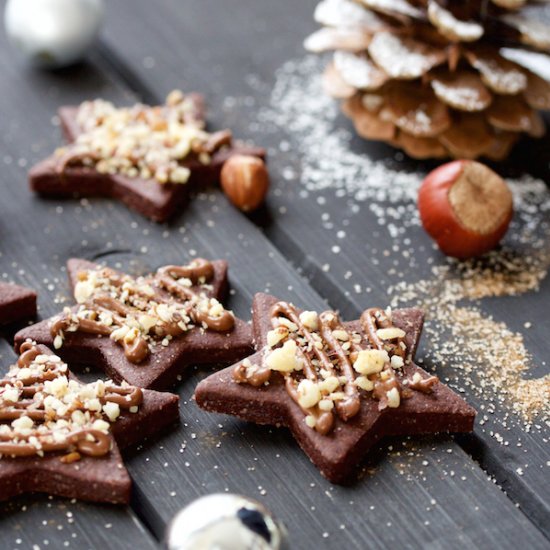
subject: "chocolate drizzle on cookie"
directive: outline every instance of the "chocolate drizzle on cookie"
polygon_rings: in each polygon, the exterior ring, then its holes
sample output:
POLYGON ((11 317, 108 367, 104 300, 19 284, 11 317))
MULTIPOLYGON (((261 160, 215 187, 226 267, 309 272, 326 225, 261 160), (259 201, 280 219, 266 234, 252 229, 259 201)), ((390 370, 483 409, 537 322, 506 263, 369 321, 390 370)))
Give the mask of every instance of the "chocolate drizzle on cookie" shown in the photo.
POLYGON ((53 320, 50 328, 56 350, 61 347, 66 333, 78 331, 110 338, 123 347, 126 358, 133 363, 140 363, 147 358, 156 345, 168 346, 171 340, 181 336, 194 327, 217 332, 228 332, 233 329, 235 320, 232 313, 224 309, 220 302, 207 296, 208 284, 214 277, 214 266, 204 259, 196 259, 188 265, 180 266, 170 265, 162 267, 153 276, 136 278, 118 273, 106 267, 81 272, 74 290, 75 298, 80 305, 76 311, 69 308, 53 320))
POLYGON ((33 342, 27 341, 20 348, 21 354, 17 362, 0 382, 0 456, 18 457, 33 456, 42 456, 46 453, 61 453, 62 462, 73 462, 82 456, 99 457, 109 454, 112 444, 112 437, 110 433, 110 423, 115 422, 123 410, 137 412, 143 400, 142 390, 125 384, 121 385, 100 381, 85 385, 69 378, 68 367, 55 355, 47 354, 33 342))
POLYGON ((237 365, 233 372, 233 381, 259 387, 268 383, 274 370, 283 376, 286 390, 291 397, 303 410, 307 425, 324 435, 332 430, 336 416, 344 421, 348 421, 359 413, 362 399, 371 397, 379 402, 378 409, 399 407, 402 398, 406 398, 411 389, 428 392, 437 381, 436 377, 414 381, 404 380, 401 372, 407 358, 407 348, 404 340, 406 332, 393 325, 390 313, 378 308, 367 309, 362 315, 360 321, 362 333, 350 331, 333 310, 319 313, 307 311, 300 313, 293 305, 286 302, 277 302, 272 308, 270 313, 272 329, 267 335, 267 344, 260 367, 246 360, 237 365))

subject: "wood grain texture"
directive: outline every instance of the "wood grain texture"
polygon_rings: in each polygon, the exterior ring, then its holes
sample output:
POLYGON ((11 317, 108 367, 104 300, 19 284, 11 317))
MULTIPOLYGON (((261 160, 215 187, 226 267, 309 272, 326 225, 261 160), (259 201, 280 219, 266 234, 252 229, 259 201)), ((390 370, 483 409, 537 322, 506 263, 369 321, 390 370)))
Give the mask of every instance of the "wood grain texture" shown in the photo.
MULTIPOLYGON (((100 96, 122 103, 133 102, 128 83, 148 101, 176 86, 208 91, 211 105, 242 90, 241 71, 260 65, 267 76, 288 56, 296 54, 299 46, 286 36, 300 37, 307 29, 313 2, 291 4, 295 11, 274 3, 261 5, 245 2, 209 2, 160 3, 154 8, 143 2, 109 3, 109 47, 115 47, 116 57, 128 60, 128 68, 109 61, 110 51, 107 47, 91 63, 53 74, 22 70, 13 60, 4 38, 0 37, 3 118, 0 220, 0 271, 2 278, 37 288, 43 319, 70 301, 64 270, 65 259, 76 255, 141 274, 168 262, 182 262, 197 255, 229 259, 233 291, 230 304, 238 316, 247 317, 254 292, 268 291, 312 308, 325 308, 324 294, 334 306, 346 304, 340 293, 325 292, 315 271, 311 269, 325 244, 300 248, 290 226, 285 234, 273 224, 266 230, 279 238, 274 246, 255 225, 233 209, 218 191, 202 194, 170 225, 158 226, 108 200, 45 201, 32 196, 26 186, 26 169, 60 144, 60 136, 50 123, 58 106, 100 96), (288 242, 298 251, 289 256, 315 276, 320 293, 313 290, 276 248, 288 242), (153 55, 160 72, 146 75, 153 94, 133 78, 144 71, 143 58, 153 55), (227 59, 215 61, 213 72, 203 70, 215 48, 226 51, 227 59), (247 33, 237 33, 224 45, 228 29, 246 25, 247 33), (266 45, 262 48, 251 48, 262 36, 266 45), (265 41, 268 24, 274 40, 265 41), (178 8, 178 16, 160 9, 178 8)), ((229 418, 201 412, 190 399, 196 382, 208 372, 196 370, 180 385, 182 426, 128 456, 127 464, 135 484, 133 510, 160 539, 171 515, 198 495, 218 491, 240 492, 260 499, 289 526, 293 547, 305 549, 340 545, 347 548, 428 547, 435 549, 491 546, 545 548, 548 542, 467 454, 448 437, 392 441, 370 457, 364 479, 349 487, 335 487, 322 479, 286 431, 250 426, 229 418)), ((108 546, 98 533, 104 515, 92 516, 97 508, 55 501, 53 506, 68 506, 68 511, 81 513, 80 532, 86 546, 108 546)), ((0 516, 0 533, 9 533, 24 521, 28 545, 39 544, 43 536, 36 524, 49 518, 39 501, 35 519, 27 521, 20 510, 0 516)), ((98 508, 124 535, 121 543, 146 548, 150 539, 131 539, 132 511, 125 509, 98 508)), ((305 222, 300 229, 308 240, 310 232, 320 238, 319 227, 305 222)), ((50 547, 61 547, 66 537, 49 533, 50 547)), ((227 123, 216 109, 212 121, 220 128, 227 123)), ((303 209, 296 217, 307 221, 306 201, 302 201, 303 209)), ((240 137, 249 137, 243 120, 240 137)), ((270 203, 273 215, 282 203, 270 203)), ((279 226, 287 223, 291 216, 282 216, 279 226)), ((263 220, 270 219, 270 210, 264 210, 263 220)))
POLYGON ((107 548, 115 550, 123 550, 128 548, 145 549, 156 549, 158 545, 149 532, 130 509, 113 506, 86 504, 33 495, 21 498, 10 504, 0 505, 0 547, 7 550, 42 548, 77 548, 86 549, 107 548))
MULTIPOLYGON (((300 165, 294 156, 278 152, 279 144, 289 135, 283 127, 275 136, 254 121, 259 110, 267 106, 275 72, 285 60, 304 57, 301 41, 315 26, 312 20, 314 0, 284 9, 281 4, 266 6, 251 2, 204 2, 200 4, 163 0, 155 14, 146 15, 147 2, 136 2, 137 23, 131 32, 121 32, 122 7, 113 5, 106 43, 116 54, 118 61, 139 77, 139 90, 157 99, 177 85, 206 90, 209 103, 214 109, 213 121, 218 125, 230 124, 239 133, 271 148, 271 172, 277 191, 271 194, 266 209, 254 218, 264 229, 267 236, 306 276, 314 288, 347 317, 353 317, 366 306, 388 303, 387 288, 406 277, 410 282, 429 277, 434 265, 445 265, 445 260, 419 226, 408 228, 407 236, 415 245, 415 254, 405 258, 396 250, 389 232, 377 225, 367 203, 351 206, 349 197, 340 197, 330 191, 311 194, 305 198, 299 185, 300 165), (221 109, 226 95, 249 98, 244 105, 221 109), (250 80, 263 82, 263 95, 249 85, 250 80), (289 183, 283 175, 289 164, 296 175, 289 183), (201 63, 189 63, 189 55, 199 58, 201 63), (246 19, 241 18, 239 9, 249 14, 246 19), (353 290, 357 284, 362 289, 359 294, 353 290), (163 24, 162 36, 157 32, 163 24)), ((550 433, 547 428, 527 432, 497 399, 480 399, 464 388, 471 403, 482 411, 493 410, 483 425, 477 424, 474 438, 461 438, 461 443, 503 487, 533 521, 550 537, 550 481, 547 446, 550 433)), ((530 376, 541 376, 549 372, 545 335, 550 279, 545 279, 539 292, 484 301, 481 307, 483 313, 505 322, 512 329, 521 331, 525 322, 532 322, 532 327, 526 335, 526 345, 537 368, 530 376)), ((550 142, 548 137, 542 140, 522 142, 498 170, 506 176, 515 177, 527 170, 534 176, 548 179, 547 149, 550 142)), ((395 151, 383 145, 368 143, 356 138, 351 143, 352 150, 372 158, 392 157, 395 151)), ((440 376, 458 389, 463 387, 458 364, 435 366, 440 376)), ((429 162, 417 163, 405 159, 396 164, 403 170, 427 171, 435 165, 429 162)), ((342 119, 337 123, 348 128, 350 123, 342 119)))

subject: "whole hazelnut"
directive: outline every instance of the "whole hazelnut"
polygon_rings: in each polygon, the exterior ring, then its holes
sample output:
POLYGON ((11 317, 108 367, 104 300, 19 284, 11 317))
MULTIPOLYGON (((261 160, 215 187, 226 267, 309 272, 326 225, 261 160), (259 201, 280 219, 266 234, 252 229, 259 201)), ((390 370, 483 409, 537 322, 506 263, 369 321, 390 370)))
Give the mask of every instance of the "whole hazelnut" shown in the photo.
POLYGON ((513 214, 513 199, 511 191, 503 179, 488 167, 478 162, 467 160, 458 160, 443 165, 431 172, 424 180, 419 191, 418 204, 421 220, 425 229, 436 242, 441 250, 447 255, 462 259, 478 256, 494 248, 506 233, 513 214))
POLYGON ((235 206, 243 211, 248 212, 254 210, 262 203, 269 188, 269 175, 264 161, 258 157, 247 155, 234 155, 225 162, 222 168, 220 181, 222 189, 229 199, 235 206))

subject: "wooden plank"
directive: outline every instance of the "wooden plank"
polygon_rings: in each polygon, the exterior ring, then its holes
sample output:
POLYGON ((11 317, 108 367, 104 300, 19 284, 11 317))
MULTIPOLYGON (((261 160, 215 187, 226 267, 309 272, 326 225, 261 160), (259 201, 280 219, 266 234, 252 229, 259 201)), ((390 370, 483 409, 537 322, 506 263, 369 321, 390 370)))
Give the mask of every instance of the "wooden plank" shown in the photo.
POLYGON ((145 549, 159 548, 151 535, 133 513, 127 509, 113 506, 102 506, 49 498, 42 496, 30 496, 19 499, 14 503, 0 505, 0 546, 5 550, 56 548, 106 548, 120 550, 128 548, 145 549))
MULTIPOLYGON (((229 490, 242 492, 261 499, 289 525, 293 545, 302 549, 331 544, 332 540, 351 548, 385 547, 389 544, 420 546, 427 544, 434 548, 487 545, 495 541, 507 548, 522 542, 533 548, 544 548, 545 540, 467 455, 447 438, 392 443, 394 450, 370 457, 368 479, 349 487, 335 487, 322 480, 285 431, 245 426, 237 421, 203 413, 190 400, 195 382, 206 373, 195 373, 181 385, 183 426, 129 458, 128 465, 137 486, 134 508, 159 537, 174 511, 200 493, 229 490)), ((26 166, 50 152, 60 138, 53 132, 49 121, 57 105, 100 95, 121 102, 128 98, 125 89, 92 65, 58 74, 23 73, 14 67, 5 48, 0 49, 0 68, 4 77, 7 132, 1 137, 4 154, 11 157, 0 176, 5 189, 0 218, 2 222, 2 271, 39 289, 43 317, 55 313, 67 298, 62 267, 67 257, 80 254, 90 259, 104 258, 112 265, 142 272, 166 262, 186 259, 198 253, 211 257, 227 257, 233 267, 231 277, 235 291, 230 304, 239 315, 247 316, 253 292, 264 289, 313 307, 324 307, 324 302, 290 267, 279 253, 246 218, 232 210, 217 191, 198 198, 179 221, 159 228, 118 205, 105 200, 55 202, 31 198, 24 184, 26 166)))
MULTIPOLYGON (((149 532, 129 507, 121 507, 89 504, 66 499, 52 498, 45 495, 28 495, 9 502, 0 502, 0 548, 8 550, 47 548, 109 548, 122 550, 129 547, 149 549, 158 548, 157 544, 149 532)), ((17 358, 7 341, 0 340, 0 377, 6 372, 9 365, 17 358)))
MULTIPOLYGON (((250 2, 220 5, 214 1, 183 5, 165 0, 154 14, 148 13, 145 1, 134 4, 137 15, 134 29, 122 30, 124 6, 113 6, 108 25, 107 42, 135 75, 139 74, 139 88, 160 97, 179 81, 179 74, 187 87, 208 90, 210 103, 214 106, 213 120, 220 125, 229 125, 257 141, 271 146, 271 164, 276 190, 269 199, 268 209, 255 218, 280 250, 302 270, 316 289, 347 316, 355 316, 364 305, 388 301, 388 288, 402 280, 404 272, 409 281, 430 278, 433 266, 445 265, 445 259, 432 249, 431 242, 417 224, 407 227, 407 237, 414 246, 403 246, 403 236, 396 240, 378 222, 367 203, 353 203, 349 195, 335 194, 333 190, 305 195, 298 183, 303 158, 292 151, 300 146, 286 128, 273 129, 257 123, 258 112, 270 109, 269 96, 275 82, 274 73, 286 59, 301 59, 304 55, 300 42, 315 26, 311 19, 315 0, 286 7, 280 4, 265 6, 250 2), (245 100, 227 101, 227 95, 245 100), (412 248, 413 254, 405 257, 401 254, 412 248), (266 212, 273 215, 266 222, 266 212), (195 56, 200 62, 189 62, 195 56)), ((546 448, 550 434, 545 426, 528 431, 509 414, 509 406, 501 404, 498 396, 481 398, 466 387, 468 398, 481 412, 475 438, 461 439, 462 443, 497 480, 533 521, 550 537, 550 481, 546 448)), ((548 372, 544 331, 550 282, 546 279, 539 293, 484 301, 480 308, 483 314, 505 322, 512 330, 521 330, 525 322, 533 323, 526 337, 526 345, 537 368, 531 375, 540 377, 548 372)), ((507 176, 516 177, 528 168, 533 175, 548 179, 547 150, 549 141, 545 139, 520 145, 509 160, 498 168, 507 176)), ((393 149, 353 139, 350 146, 353 152, 372 158, 393 157, 393 149)), ((458 361, 438 367, 438 373, 456 387, 464 387, 458 361)), ((423 172, 434 165, 403 160, 398 155, 397 170, 423 172)), ((333 128, 350 126, 339 118, 333 128)), ((329 171, 327 177, 339 178, 338 174, 329 171)))

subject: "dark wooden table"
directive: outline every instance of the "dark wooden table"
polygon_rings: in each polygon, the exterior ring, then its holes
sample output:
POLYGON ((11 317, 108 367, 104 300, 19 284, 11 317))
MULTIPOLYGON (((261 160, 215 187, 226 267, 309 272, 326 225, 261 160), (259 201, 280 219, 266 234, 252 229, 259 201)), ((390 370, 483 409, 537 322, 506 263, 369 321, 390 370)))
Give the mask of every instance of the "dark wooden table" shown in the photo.
MULTIPOLYGON (((230 260, 233 293, 229 304, 238 315, 248 318, 252 295, 263 289, 311 308, 334 307, 350 318, 366 306, 388 303, 388 288, 403 279, 413 281, 429 276, 432 267, 447 264, 417 225, 407 225, 407 236, 414 253, 404 256, 396 250, 390 233, 379 226, 370 201, 354 201, 345 191, 304 191, 299 178, 308 167, 290 127, 274 125, 272 91, 282 78, 278 69, 290 59, 296 67, 304 67, 303 38, 315 28, 311 15, 316 1, 190 0, 120 0, 109 2, 106 26, 101 43, 85 64, 55 73, 33 71, 18 64, 4 36, 0 36, 1 111, 0 164, 0 277, 38 289, 41 318, 53 314, 69 299, 64 267, 68 257, 79 256, 142 272, 165 263, 183 262, 196 255, 230 260), (201 195, 171 224, 158 226, 108 200, 46 201, 31 195, 26 184, 26 169, 61 143, 54 115, 58 106, 100 96, 122 104, 140 100, 157 103, 174 87, 206 93, 212 127, 232 127, 237 135, 269 147, 273 190, 265 208, 250 218, 234 210, 217 189, 201 195)), ((442 366, 426 362, 482 412, 473 437, 440 437, 388 442, 368 459, 366 476, 351 487, 333 486, 320 477, 286 431, 246 425, 234 419, 202 413, 191 400, 194 386, 209 370, 195 370, 177 389, 182 399, 181 426, 126 459, 135 485, 131 507, 98 506, 44 497, 26 497, 0 506, 0 548, 158 548, 168 522, 178 509, 202 494, 229 490, 261 499, 288 527, 293 548, 550 548, 549 430, 544 426, 528 432, 511 418, 503 437, 513 443, 504 446, 495 433, 503 428, 493 418, 508 418, 507 404, 491 402, 489 419, 485 399, 461 384, 459 359, 442 366)), ((547 373, 550 284, 546 279, 538 293, 486 300, 481 309, 518 330, 527 315, 532 324, 526 340, 538 377, 547 373)), ((548 140, 523 145, 501 169, 507 176, 526 172, 548 179, 548 140)), ((370 159, 396 157, 390 148, 351 140, 350 149, 370 159)), ((0 347, 3 370, 14 360, 10 334, 5 334, 0 347)), ((396 173, 430 168, 403 160, 396 164, 396 173)), ((340 117, 333 131, 350 126, 340 117)), ((292 73, 293 65, 286 65, 282 75, 292 73)))

